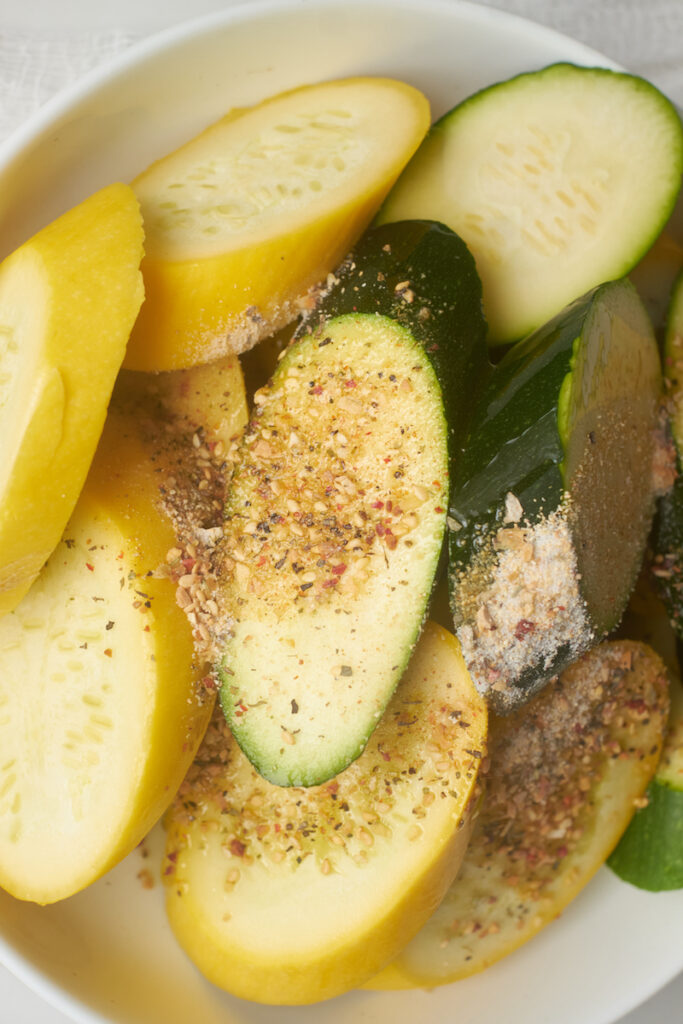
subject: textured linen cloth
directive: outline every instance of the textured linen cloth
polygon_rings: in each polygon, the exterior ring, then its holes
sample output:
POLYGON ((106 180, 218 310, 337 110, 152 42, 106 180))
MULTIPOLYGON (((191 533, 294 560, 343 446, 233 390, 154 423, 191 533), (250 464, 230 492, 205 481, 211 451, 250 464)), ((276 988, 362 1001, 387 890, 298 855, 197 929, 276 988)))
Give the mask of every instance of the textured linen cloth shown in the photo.
MULTIPOLYGON (((489 5, 529 18, 578 39, 652 81, 683 108, 683 0, 485 0, 489 5)), ((85 27, 77 31, 66 17, 61 29, 14 28, 18 20, 9 7, 20 0, 0 0, 0 142, 58 90, 123 50, 145 34, 138 28, 140 21, 122 13, 120 23, 115 29, 92 31, 85 27)), ((145 6, 147 22, 152 28, 160 28, 172 23, 161 0, 140 0, 145 6)), ((224 0, 204 1, 200 11, 218 10, 232 5, 224 0)), ((188 1, 187 16, 192 17, 199 9, 188 1)), ((94 7, 104 0, 89 0, 94 7)))

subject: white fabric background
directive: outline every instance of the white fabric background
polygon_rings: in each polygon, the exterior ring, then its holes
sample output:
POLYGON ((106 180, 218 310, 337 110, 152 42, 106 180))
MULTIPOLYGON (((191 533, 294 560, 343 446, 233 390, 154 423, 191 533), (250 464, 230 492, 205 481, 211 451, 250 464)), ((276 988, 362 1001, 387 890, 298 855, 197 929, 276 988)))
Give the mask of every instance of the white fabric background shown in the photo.
MULTIPOLYGON (((151 32, 183 20, 229 6, 232 0, 0 0, 0 142, 61 87, 70 83, 151 32)), ((654 82, 683 108, 683 0, 478 0, 554 28, 589 45, 654 82)), ((67 1018, 44 1003, 0 966, 0 1023, 5 1024, 68 1024, 67 1018)), ((621 1024, 680 1024, 683 1019, 683 975, 647 1004, 621 1020, 621 1024)))

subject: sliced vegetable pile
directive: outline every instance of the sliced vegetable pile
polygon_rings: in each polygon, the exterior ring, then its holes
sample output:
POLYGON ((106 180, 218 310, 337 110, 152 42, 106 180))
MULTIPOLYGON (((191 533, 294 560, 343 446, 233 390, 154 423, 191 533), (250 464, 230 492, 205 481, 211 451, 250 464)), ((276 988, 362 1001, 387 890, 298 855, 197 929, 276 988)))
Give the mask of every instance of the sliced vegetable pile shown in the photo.
MULTIPOLYGON (((0 740, 5 751, 0 782, 0 884, 19 898, 48 903, 78 892, 128 853, 167 808, 168 843, 163 867, 169 918, 180 943, 209 979, 243 998, 290 1005, 329 998, 362 984, 390 987, 445 983, 486 967, 538 932, 584 886, 627 830, 610 863, 623 878, 650 890, 683 886, 680 686, 665 736, 670 682, 659 656, 627 634, 663 636, 668 670, 676 673, 667 626, 632 607, 624 639, 596 646, 619 624, 639 573, 657 501, 654 571, 678 629, 683 492, 678 482, 683 284, 675 289, 667 337, 666 402, 654 330, 635 286, 622 278, 656 241, 681 188, 683 130, 673 107, 649 83, 615 72, 558 65, 492 87, 454 108, 428 133, 428 102, 412 85, 363 77, 303 87, 227 116, 125 185, 112 185, 45 229, 0 265, 0 668, 0 740), (261 341, 249 368, 250 403, 237 355, 261 341), (445 577, 451 592, 448 631, 425 620, 444 613, 445 577), (486 344, 518 341, 494 365, 486 344)), ((657 316, 683 251, 663 236, 637 272, 657 316)))

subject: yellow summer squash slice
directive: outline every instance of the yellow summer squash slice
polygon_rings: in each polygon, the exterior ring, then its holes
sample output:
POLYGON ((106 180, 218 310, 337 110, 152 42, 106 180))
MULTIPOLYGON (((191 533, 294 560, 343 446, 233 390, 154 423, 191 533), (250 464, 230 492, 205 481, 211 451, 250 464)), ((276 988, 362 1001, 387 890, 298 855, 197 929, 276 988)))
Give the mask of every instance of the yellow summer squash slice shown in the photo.
POLYGON ((137 200, 128 185, 116 184, 102 190, 52 223, 10 255, 0 266, 0 616, 17 605, 56 546, 83 486, 104 422, 107 405, 143 295, 139 266, 142 256, 143 233, 137 200))
POLYGON ((669 684, 666 669, 657 655, 642 643, 619 641, 601 645, 577 662, 518 713, 491 722, 491 765, 484 800, 461 871, 435 915, 387 969, 366 987, 386 989, 441 985, 477 973, 524 944, 561 913, 609 856, 627 826, 657 766, 667 721, 669 684))
MULTIPOLYGON (((231 738, 220 710, 216 712, 199 755, 171 808, 164 870, 169 921, 181 945, 209 980, 242 998, 274 1004, 300 1004, 328 998, 359 985, 394 957, 436 908, 457 871, 469 837, 469 811, 486 738, 486 709, 470 681, 456 640, 439 626, 428 624, 407 672, 363 754, 335 779, 320 786, 303 789, 276 787, 257 774, 231 738)), ((295 706, 290 729, 296 730, 295 706)))
POLYGON ((175 541, 173 530, 158 508, 158 474, 129 422, 116 416, 108 422, 88 480, 61 542, 24 600, 0 621, 0 885, 16 897, 45 904, 67 897, 94 881, 135 847, 169 804, 194 756, 211 711, 212 699, 206 699, 200 669, 195 669, 191 626, 176 603, 174 582, 155 573, 175 541))
POLYGON ((147 240, 143 270, 147 296, 124 364, 131 369, 155 371, 186 367, 245 350, 293 320, 307 301, 308 292, 333 270, 369 222, 396 178, 415 150, 429 127, 429 104, 422 94, 407 84, 380 78, 356 78, 308 86, 273 97, 251 108, 233 111, 175 152, 154 163, 132 183, 143 210, 147 240))

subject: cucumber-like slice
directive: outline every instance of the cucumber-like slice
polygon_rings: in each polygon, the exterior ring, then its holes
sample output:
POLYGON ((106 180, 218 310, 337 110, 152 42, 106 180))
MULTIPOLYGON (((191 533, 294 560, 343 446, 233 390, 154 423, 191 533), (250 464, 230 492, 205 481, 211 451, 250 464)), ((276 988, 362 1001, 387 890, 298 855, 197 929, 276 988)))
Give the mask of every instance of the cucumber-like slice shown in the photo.
POLYGON ((157 469, 137 437, 136 424, 115 416, 109 419, 83 491, 65 534, 42 573, 17 608, 0 620, 0 745, 3 751, 0 775, 0 885, 18 898, 47 904, 69 896, 94 881, 126 855, 139 843, 167 806, 189 767, 213 707, 200 683, 202 668, 196 667, 191 628, 176 602, 173 581, 154 575, 175 539, 171 524, 160 514, 157 469))
POLYGON ((139 265, 142 257, 143 231, 137 200, 128 185, 115 184, 100 191, 41 230, 1 263, 0 277, 0 615, 15 608, 59 542, 85 480, 103 426, 108 402, 143 295, 139 265))
POLYGON ((469 811, 486 738, 486 709, 469 680, 456 640, 442 628, 429 623, 406 674, 362 756, 329 784, 304 790, 284 790, 262 780, 239 750, 219 717, 214 718, 198 757, 169 814, 164 880, 167 884, 167 909, 171 925, 182 946, 211 981, 244 998, 269 1003, 304 1003, 329 998, 360 984, 394 956, 436 908, 462 861, 470 831, 469 811))
POLYGON ((222 706, 240 746, 264 777, 283 785, 315 785, 335 775, 361 753, 408 661, 425 616, 445 532, 451 456, 461 441, 471 369, 486 359, 477 271, 463 242, 440 225, 410 223, 377 229, 359 247, 318 313, 283 357, 269 387, 256 395, 256 412, 243 441, 227 507, 224 597, 235 619, 220 668, 222 706))
POLYGON ((637 577, 654 508, 652 469, 660 383, 659 357, 651 326, 633 285, 624 280, 599 287, 514 348, 497 364, 477 401, 464 452, 455 465, 450 528, 450 578, 453 615, 465 658, 476 684, 502 712, 522 702, 618 623, 637 577))
POLYGON ((590 880, 617 843, 654 772, 661 747, 668 712, 668 678, 660 658, 643 644, 621 641, 600 645, 564 672, 558 680, 524 708, 507 718, 491 720, 490 768, 485 795, 462 868, 438 910, 392 965, 369 984, 374 988, 402 988, 445 984, 481 971, 529 940, 554 919, 590 880))
POLYGON ((679 190, 683 163, 683 134, 676 109, 654 86, 637 77, 602 69, 560 64, 522 75, 479 92, 440 118, 390 194, 379 214, 380 223, 410 217, 430 217, 449 225, 463 237, 474 254, 483 285, 485 309, 493 343, 510 343, 538 327, 591 287, 627 274, 654 242, 672 210, 679 190))
POLYGON ((308 293, 334 269, 369 222, 391 185, 416 149, 429 126, 429 106, 425 96, 407 84, 383 78, 355 78, 307 86, 271 98, 251 108, 233 111, 175 152, 156 162, 132 183, 142 207, 147 237, 144 271, 146 297, 127 352, 126 367, 155 371, 186 367, 242 351, 296 318, 308 293))

